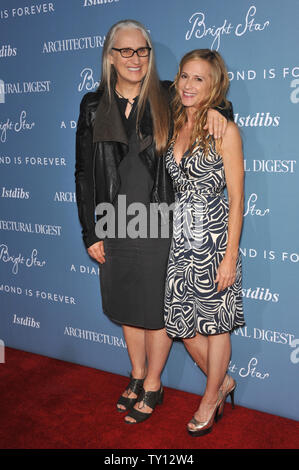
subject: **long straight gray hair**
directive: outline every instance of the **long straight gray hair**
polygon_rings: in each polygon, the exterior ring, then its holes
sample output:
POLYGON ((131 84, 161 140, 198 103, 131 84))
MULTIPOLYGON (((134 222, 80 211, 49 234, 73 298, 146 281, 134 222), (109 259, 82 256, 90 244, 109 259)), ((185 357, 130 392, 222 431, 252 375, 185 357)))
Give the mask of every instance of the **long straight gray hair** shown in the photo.
POLYGON ((121 29, 135 29, 140 30, 146 40, 147 44, 151 49, 147 73, 143 79, 139 96, 137 110, 137 130, 139 130, 139 125, 143 115, 147 101, 149 102, 150 106, 153 125, 153 135, 157 151, 160 155, 166 149, 169 133, 170 118, 169 105, 166 93, 162 87, 156 69, 153 45, 149 34, 144 26, 136 20, 127 19, 120 21, 112 26, 107 34, 103 49, 102 58, 102 66, 101 79, 99 89, 103 90, 107 95, 110 103, 112 92, 116 86, 117 74, 115 69, 109 58, 114 44, 117 32, 121 29))

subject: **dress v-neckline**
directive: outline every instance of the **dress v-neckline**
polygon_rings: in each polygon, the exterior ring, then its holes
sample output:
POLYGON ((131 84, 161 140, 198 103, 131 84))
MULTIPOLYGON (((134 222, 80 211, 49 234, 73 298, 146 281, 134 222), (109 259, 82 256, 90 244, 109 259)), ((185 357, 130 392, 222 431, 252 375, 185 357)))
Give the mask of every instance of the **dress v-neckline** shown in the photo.
POLYGON ((175 142, 173 142, 172 145, 172 156, 175 163, 179 168, 181 164, 181 163, 183 160, 183 159, 187 158, 188 154, 190 154, 190 150, 188 149, 186 150, 180 159, 179 164, 176 160, 174 153, 174 148, 175 142))

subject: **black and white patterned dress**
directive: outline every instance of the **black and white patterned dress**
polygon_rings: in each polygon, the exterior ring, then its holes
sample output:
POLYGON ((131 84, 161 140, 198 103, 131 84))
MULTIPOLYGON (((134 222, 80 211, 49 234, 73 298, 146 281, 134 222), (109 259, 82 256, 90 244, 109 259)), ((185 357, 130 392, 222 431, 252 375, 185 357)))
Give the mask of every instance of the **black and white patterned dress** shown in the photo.
POLYGON ((165 294, 165 320, 167 333, 170 337, 187 338, 195 336, 196 332, 206 335, 225 333, 245 324, 243 313, 241 289, 242 274, 240 252, 237 260, 236 279, 233 285, 218 293, 215 281, 218 267, 223 258, 226 249, 228 233, 228 203, 223 192, 225 185, 225 176, 223 162, 221 156, 216 152, 214 144, 210 144, 209 154, 205 156, 199 146, 195 148, 191 155, 184 156, 179 165, 175 161, 173 153, 173 143, 166 154, 166 166, 174 182, 175 197, 173 236, 170 252, 167 272, 165 294))

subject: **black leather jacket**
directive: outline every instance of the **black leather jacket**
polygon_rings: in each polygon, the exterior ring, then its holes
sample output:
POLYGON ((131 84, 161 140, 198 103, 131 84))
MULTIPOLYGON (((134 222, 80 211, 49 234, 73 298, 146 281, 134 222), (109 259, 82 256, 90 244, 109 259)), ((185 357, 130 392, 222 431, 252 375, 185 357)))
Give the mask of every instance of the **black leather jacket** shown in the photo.
MULTIPOLYGON (((118 166, 128 151, 128 140, 117 105, 113 95, 110 107, 106 96, 102 91, 86 93, 81 102, 76 134, 76 168, 75 173, 77 206, 82 229, 83 240, 86 248, 100 240, 95 233, 95 209, 98 204, 104 202, 114 203, 121 183, 118 172, 118 166)), ((152 176, 154 183, 150 198, 151 202, 171 204, 174 200, 174 194, 171 179, 165 167, 165 157, 156 154, 153 138, 153 128, 149 104, 147 105, 140 125, 142 138, 140 146, 140 155, 152 176)), ((167 94, 172 82, 161 82, 167 94)))

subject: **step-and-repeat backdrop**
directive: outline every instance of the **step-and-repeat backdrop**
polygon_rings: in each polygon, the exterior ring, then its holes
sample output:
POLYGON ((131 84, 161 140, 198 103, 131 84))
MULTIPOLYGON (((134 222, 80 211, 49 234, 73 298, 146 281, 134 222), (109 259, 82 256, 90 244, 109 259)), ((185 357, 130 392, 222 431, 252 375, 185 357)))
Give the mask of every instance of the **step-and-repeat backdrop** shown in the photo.
MULTIPOLYGON (((112 24, 124 18, 133 18, 142 22, 150 30, 156 51, 160 79, 173 79, 183 53, 196 48, 218 49, 226 61, 231 83, 229 97, 234 107, 234 116, 243 137, 245 161, 245 197, 244 226, 241 244, 244 270, 243 291, 246 326, 232 333, 233 350, 229 370, 238 383, 236 399, 240 405, 295 419, 299 419, 299 324, 298 279, 299 253, 298 232, 299 169, 298 165, 299 57, 297 53, 299 38, 299 0, 227 0, 223 2, 215 0, 68 0, 38 1, 28 0, 0 0, 0 263, 0 344, 124 375, 131 369, 121 327, 110 322, 102 313, 98 266, 88 255, 82 243, 75 198, 74 172, 76 123, 82 96, 98 87, 102 49, 107 32, 112 24)), ((175 341, 163 374, 163 384, 202 395, 205 384, 205 377, 186 353, 182 343, 175 341)), ((0 369, 5 366, 5 355, 2 347, 0 369)))

